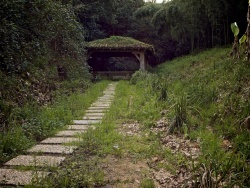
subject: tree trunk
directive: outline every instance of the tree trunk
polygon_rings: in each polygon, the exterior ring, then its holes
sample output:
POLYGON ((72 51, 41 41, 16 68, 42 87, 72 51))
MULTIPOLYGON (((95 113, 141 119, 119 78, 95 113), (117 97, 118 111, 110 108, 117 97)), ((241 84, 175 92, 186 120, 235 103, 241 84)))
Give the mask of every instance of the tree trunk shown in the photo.
POLYGON ((248 44, 247 53, 247 59, 249 62, 250 58, 250 2, 248 6, 247 20, 248 24, 247 29, 247 46, 248 44))

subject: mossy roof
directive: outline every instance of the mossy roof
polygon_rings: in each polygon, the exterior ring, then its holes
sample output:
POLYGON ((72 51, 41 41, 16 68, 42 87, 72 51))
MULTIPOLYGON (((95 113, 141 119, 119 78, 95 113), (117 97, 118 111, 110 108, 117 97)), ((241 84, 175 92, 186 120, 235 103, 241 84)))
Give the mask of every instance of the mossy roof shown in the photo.
POLYGON ((95 41, 88 42, 88 44, 87 48, 90 50, 148 50, 152 52, 154 52, 154 48, 152 45, 144 43, 135 39, 129 37, 115 36, 111 36, 110 38, 94 40, 95 41))

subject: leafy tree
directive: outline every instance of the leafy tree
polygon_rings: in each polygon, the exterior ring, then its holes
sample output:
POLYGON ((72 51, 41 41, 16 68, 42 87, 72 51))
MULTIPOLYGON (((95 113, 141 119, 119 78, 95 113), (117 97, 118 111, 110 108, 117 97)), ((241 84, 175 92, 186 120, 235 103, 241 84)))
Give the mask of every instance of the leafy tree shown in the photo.
POLYGON ((64 59, 68 57, 83 60, 84 34, 80 24, 76 20, 72 7, 69 4, 63 5, 61 3, 50 0, 46 0, 42 1, 38 0, 30 1, 20 1, 14 0, 10 1, 4 0, 1 3, 0 17, 1 15, 1 26, 0 35, 2 40, 0 44, 1 64, 1 70, 7 73, 22 73, 29 70, 32 66, 36 66, 36 58, 39 56, 48 56, 48 59, 52 61, 57 58, 64 59))

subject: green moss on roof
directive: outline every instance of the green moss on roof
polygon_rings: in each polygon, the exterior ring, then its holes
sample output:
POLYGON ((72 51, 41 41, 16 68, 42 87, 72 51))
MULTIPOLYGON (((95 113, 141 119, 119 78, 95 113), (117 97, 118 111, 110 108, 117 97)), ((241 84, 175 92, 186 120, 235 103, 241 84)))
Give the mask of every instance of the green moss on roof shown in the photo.
POLYGON ((112 37, 104 39, 99 39, 94 41, 88 42, 88 49, 93 49, 114 50, 147 50, 154 51, 154 47, 153 46, 142 42, 129 37, 116 36, 112 36, 112 37))

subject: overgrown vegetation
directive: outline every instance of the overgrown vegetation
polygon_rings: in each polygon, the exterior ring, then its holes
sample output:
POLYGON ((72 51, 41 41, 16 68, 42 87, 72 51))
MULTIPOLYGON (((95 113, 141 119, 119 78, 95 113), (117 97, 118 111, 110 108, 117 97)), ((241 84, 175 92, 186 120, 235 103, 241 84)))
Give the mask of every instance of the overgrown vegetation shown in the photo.
MULTIPOLYGON (((235 34, 235 48, 238 44, 237 35, 242 36, 246 23, 247 1, 219 0, 215 2, 208 0, 199 1, 195 0, 184 2, 180 0, 172 0, 162 4, 146 3, 142 0, 92 1, 84 0, 62 1, 44 0, 24 1, 14 0, 2 0, 0 4, 0 129, 0 162, 3 162, 45 137, 53 134, 56 130, 61 129, 73 119, 81 116, 83 112, 105 86, 106 82, 92 86, 91 79, 86 61, 86 42, 115 35, 130 36, 150 44, 147 48, 157 47, 156 55, 159 62, 203 49, 228 44, 233 40, 230 30, 230 23, 237 22, 242 29, 235 34)), ((102 156, 111 155, 120 158, 126 155, 131 155, 136 159, 148 159, 156 155, 163 159, 168 159, 168 164, 158 163, 157 169, 163 166, 173 173, 180 166, 193 170, 192 180, 195 187, 235 187, 250 187, 249 178, 250 143, 249 134, 250 125, 249 80, 249 64, 238 59, 234 61, 228 57, 229 48, 216 48, 198 55, 183 57, 159 66, 152 73, 140 72, 135 73, 129 82, 120 82, 115 102, 104 122, 97 130, 83 135, 82 151, 85 159, 97 155, 92 160, 78 164, 71 161, 58 172, 58 177, 53 177, 48 186, 57 185, 61 187, 98 186, 105 184, 101 170, 91 166, 100 162, 102 156), (185 156, 162 148, 160 139, 172 134, 183 134, 185 138, 200 143, 202 153, 200 157, 194 160, 191 168, 185 156), (129 138, 117 134, 115 124, 138 121, 145 137, 134 136, 129 138), (150 129, 156 127, 156 121, 166 118, 167 134, 161 133, 153 134, 150 129)), ((154 187, 150 178, 145 177, 140 187, 154 187)), ((112 44, 122 37, 112 37, 112 44)), ((125 42, 134 43, 133 39, 127 37, 125 42)), ((247 39, 249 48, 249 29, 247 29, 247 39)), ((236 47, 235 56, 239 55, 236 47)))
MULTIPOLYGON (((250 171, 249 166, 249 129, 248 118, 250 110, 249 105, 249 64, 240 60, 236 61, 227 56, 229 50, 225 48, 220 49, 216 48, 202 53, 198 55, 192 55, 174 60, 161 65, 155 70, 155 76, 161 77, 161 82, 166 82, 168 86, 167 92, 168 98, 167 102, 161 101, 157 106, 161 105, 161 108, 151 108, 151 111, 157 110, 159 114, 161 110, 167 110, 167 119, 174 119, 169 129, 171 129, 174 121, 175 131, 171 130, 171 133, 179 130, 192 140, 201 140, 202 155, 199 159, 199 163, 194 166, 194 175, 197 179, 196 187, 207 187, 232 186, 237 185, 240 187, 248 187, 250 183, 247 179, 250 171)), ((150 73, 138 78, 137 87, 143 86, 148 89, 149 81, 155 82, 150 73), (144 77, 151 78, 148 80, 144 77)), ((148 95, 146 101, 155 96, 146 91, 143 95, 148 95)), ((145 115, 143 121, 150 120, 150 116, 145 115)))
POLYGON ((86 62, 85 55, 85 37, 83 28, 77 20, 76 13, 73 7, 70 3, 65 3, 48 0, 42 1, 38 0, 32 1, 9 1, 5 0, 0 2, 0 65, 0 129, 1 133, 0 146, 0 161, 3 162, 12 155, 18 153, 30 145, 35 141, 43 138, 58 128, 63 126, 71 120, 73 108, 65 110, 69 106, 70 100, 75 100, 79 94, 85 92, 87 88, 91 85, 91 79, 86 62), (71 99, 65 97, 73 94, 71 99))
POLYGON ((8 127, 3 127, 0 137, 0 163, 4 162, 13 156, 21 152, 37 142, 47 137, 53 135, 57 131, 64 128, 66 124, 70 124, 73 119, 81 118, 83 116, 84 112, 90 105, 100 94, 105 87, 107 86, 107 82, 103 82, 105 81, 90 86, 87 90, 83 92, 79 91, 65 95, 66 94, 61 93, 56 97, 54 103, 42 107, 35 103, 26 105, 22 107, 17 107, 13 109, 11 117, 9 121, 8 127))
MULTIPOLYGON (((103 186, 108 184, 100 164, 105 165, 105 158, 112 155, 121 162, 125 157, 133 161, 146 161, 150 168, 156 170, 164 169, 174 176, 179 168, 187 169, 191 174, 187 180, 182 185, 191 181, 193 187, 249 187, 250 183, 248 178, 250 174, 249 163, 249 109, 249 65, 242 60, 233 60, 227 55, 231 48, 216 48, 199 54, 195 54, 177 59, 159 66, 151 73, 139 71, 135 73, 130 81, 120 81, 117 86, 115 100, 110 110, 107 114, 102 124, 97 126, 97 130, 92 130, 83 135, 84 140, 81 144, 81 156, 77 159, 73 157, 72 161, 58 170, 58 174, 50 180, 52 187, 57 187, 54 182, 60 187, 79 186, 103 186), (200 154, 197 159, 179 152, 172 152, 170 148, 164 146, 162 140, 170 134, 178 136, 183 135, 183 139, 200 144, 200 154), (133 127, 136 122, 140 131, 129 136, 124 132, 119 132, 127 123, 133 127), (152 132, 158 126, 157 121, 164 119, 164 127, 172 131, 152 132), (81 168, 74 168, 80 164, 81 168), (75 181, 69 181, 65 183, 65 179, 75 181), (68 173, 64 173, 67 168, 68 173)), ((146 173, 141 180, 140 187, 154 187, 155 180, 146 173)))

